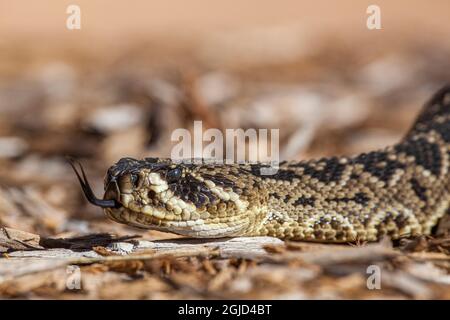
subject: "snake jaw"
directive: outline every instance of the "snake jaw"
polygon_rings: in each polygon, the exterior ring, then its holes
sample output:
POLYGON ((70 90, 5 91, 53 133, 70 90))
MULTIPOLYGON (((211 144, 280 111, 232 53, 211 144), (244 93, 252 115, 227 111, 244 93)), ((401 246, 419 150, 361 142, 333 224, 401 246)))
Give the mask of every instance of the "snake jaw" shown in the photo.
POLYGON ((67 158, 68 161, 75 173, 78 179, 84 194, 87 199, 91 204, 104 208, 116 208, 121 205, 115 200, 113 199, 98 199, 93 192, 91 187, 88 181, 84 170, 82 166, 79 162, 72 158, 67 158), (81 176, 76 167, 78 165, 81 172, 81 176))

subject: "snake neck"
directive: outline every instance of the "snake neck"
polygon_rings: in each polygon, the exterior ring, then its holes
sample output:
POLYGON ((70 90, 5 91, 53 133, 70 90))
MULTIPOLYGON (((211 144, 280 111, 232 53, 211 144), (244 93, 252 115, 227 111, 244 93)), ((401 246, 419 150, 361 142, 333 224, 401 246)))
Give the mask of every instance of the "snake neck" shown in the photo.
POLYGON ((259 231, 262 234, 294 239, 343 242, 358 240, 376 240, 385 235, 395 238, 417 234, 429 234, 438 221, 447 211, 449 206, 450 128, 450 86, 439 91, 426 105, 412 128, 401 142, 391 147, 351 157, 335 157, 309 161, 281 163, 278 173, 270 178, 264 178, 269 195, 267 218, 259 231))

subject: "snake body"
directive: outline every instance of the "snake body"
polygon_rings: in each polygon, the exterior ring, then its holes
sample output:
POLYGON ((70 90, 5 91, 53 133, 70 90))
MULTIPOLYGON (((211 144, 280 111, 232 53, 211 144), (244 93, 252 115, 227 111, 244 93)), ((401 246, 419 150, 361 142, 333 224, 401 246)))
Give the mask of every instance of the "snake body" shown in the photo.
POLYGON ((284 239, 329 242, 375 241, 386 235, 393 239, 422 234, 430 234, 437 221, 449 211, 450 121, 450 85, 436 93, 425 106, 411 129, 399 143, 380 150, 349 157, 332 157, 315 160, 282 162, 274 175, 264 175, 261 171, 265 164, 176 163, 168 159, 148 158, 141 160, 126 158, 120 160, 109 169, 105 179, 105 194, 103 200, 95 199, 85 176, 81 178, 77 173, 86 195, 91 202, 103 207, 107 216, 115 221, 136 227, 154 229, 199 238, 210 238, 244 236, 272 236, 284 239))

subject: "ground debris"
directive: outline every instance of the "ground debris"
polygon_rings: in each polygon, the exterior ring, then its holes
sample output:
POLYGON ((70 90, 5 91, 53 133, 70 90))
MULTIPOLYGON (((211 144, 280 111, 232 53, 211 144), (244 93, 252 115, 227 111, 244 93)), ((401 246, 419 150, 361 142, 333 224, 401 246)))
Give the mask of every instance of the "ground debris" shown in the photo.
MULTIPOLYGON (((52 297, 69 298, 74 297, 97 298, 143 298, 147 299, 162 298, 266 299, 384 298, 444 299, 449 296, 449 283, 450 258, 447 254, 430 251, 434 246, 424 246, 421 252, 394 246, 387 239, 379 243, 352 245, 326 245, 310 243, 285 242, 265 237, 205 240, 179 238, 170 240, 134 240, 134 236, 122 237, 100 234, 92 234, 80 237, 51 242, 52 248, 39 247, 39 250, 27 248, 12 252, 0 259, 0 295, 4 297, 52 297), (110 243, 133 243, 133 249, 129 252, 111 250, 110 243), (379 288, 371 288, 370 280, 373 270, 379 270, 381 274, 379 288), (81 284, 74 289, 70 285, 77 273, 81 284), (90 245, 80 246, 73 243, 89 243, 90 245)), ((448 239, 429 239, 432 244, 445 243, 448 239)), ((10 234, 20 234, 15 230, 10 234)))
POLYGON ((40 244, 40 237, 37 235, 22 231, 5 227, 0 229, 0 253, 3 253, 18 250, 38 250, 44 248, 40 244))

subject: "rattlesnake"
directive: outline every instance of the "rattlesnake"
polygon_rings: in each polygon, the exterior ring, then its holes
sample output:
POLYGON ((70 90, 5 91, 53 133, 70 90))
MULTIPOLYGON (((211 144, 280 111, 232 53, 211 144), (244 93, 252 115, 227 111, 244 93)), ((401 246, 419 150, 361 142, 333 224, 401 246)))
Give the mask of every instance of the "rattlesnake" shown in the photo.
POLYGON ((446 86, 436 93, 425 106, 412 128, 398 144, 380 150, 349 157, 335 157, 304 161, 285 161, 280 163, 277 173, 270 175, 262 175, 260 170, 265 164, 176 163, 168 159, 148 158, 141 160, 122 158, 108 170, 105 180, 105 194, 102 200, 96 198, 89 185, 82 167, 80 175, 72 160, 72 165, 88 200, 95 205, 103 207, 107 216, 115 221, 136 227, 154 229, 199 238, 208 238, 267 235, 287 239, 328 242, 374 241, 388 235, 393 239, 422 234, 430 234, 440 218, 448 212, 450 197, 449 191, 450 141, 450 86, 446 86))

